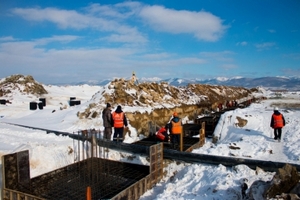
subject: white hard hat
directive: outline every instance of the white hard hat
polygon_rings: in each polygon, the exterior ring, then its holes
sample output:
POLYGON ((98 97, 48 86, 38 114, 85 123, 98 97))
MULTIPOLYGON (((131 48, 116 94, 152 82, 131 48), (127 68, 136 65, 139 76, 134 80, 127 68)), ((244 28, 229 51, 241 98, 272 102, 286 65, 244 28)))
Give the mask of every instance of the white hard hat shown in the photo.
POLYGON ((279 110, 277 106, 276 108, 275 106, 274 111, 278 111, 279 110))

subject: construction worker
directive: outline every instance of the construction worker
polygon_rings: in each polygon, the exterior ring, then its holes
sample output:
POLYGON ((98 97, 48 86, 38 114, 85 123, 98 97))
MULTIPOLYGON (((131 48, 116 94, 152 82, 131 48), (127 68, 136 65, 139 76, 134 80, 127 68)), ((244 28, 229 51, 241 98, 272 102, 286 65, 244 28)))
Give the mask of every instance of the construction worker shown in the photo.
POLYGON ((175 149, 180 145, 180 135, 182 132, 182 122, 177 113, 178 112, 174 112, 171 120, 168 127, 170 132, 171 138, 172 147, 175 149))
POLYGON ((274 139, 279 141, 280 143, 282 131, 282 127, 286 126, 285 125, 285 120, 284 116, 280 113, 278 107, 275 107, 274 109, 274 113, 272 114, 270 126, 271 127, 274 129, 274 139))
POLYGON ((103 110, 102 115, 104 130, 104 134, 103 138, 107 140, 111 140, 112 130, 113 123, 112 122, 111 106, 108 102, 107 105, 105 109, 103 110))
POLYGON ((167 130, 168 125, 167 125, 163 127, 162 127, 155 133, 156 137, 159 141, 166 142, 170 141, 169 140, 169 136, 167 130))
POLYGON ((113 141, 119 141, 123 142, 123 138, 124 126, 126 127, 128 126, 127 119, 125 114, 122 110, 121 106, 119 105, 118 104, 117 108, 112 114, 113 121, 114 131, 113 141))

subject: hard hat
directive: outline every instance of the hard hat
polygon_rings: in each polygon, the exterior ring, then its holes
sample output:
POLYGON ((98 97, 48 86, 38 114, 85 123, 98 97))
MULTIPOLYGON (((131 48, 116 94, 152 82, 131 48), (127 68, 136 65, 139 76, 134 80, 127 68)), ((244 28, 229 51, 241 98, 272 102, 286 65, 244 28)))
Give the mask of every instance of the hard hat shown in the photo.
POLYGON ((278 111, 279 110, 277 106, 276 108, 275 106, 274 111, 278 111))
POLYGON ((178 115, 177 112, 174 112, 173 115, 175 117, 179 116, 178 115))

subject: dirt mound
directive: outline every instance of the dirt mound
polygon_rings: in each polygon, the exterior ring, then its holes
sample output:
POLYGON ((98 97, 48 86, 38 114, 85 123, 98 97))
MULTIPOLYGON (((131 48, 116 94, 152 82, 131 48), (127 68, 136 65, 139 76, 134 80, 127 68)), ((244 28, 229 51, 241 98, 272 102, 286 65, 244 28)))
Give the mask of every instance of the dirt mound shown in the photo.
POLYGON ((198 115, 207 111, 216 110, 219 103, 225 105, 227 101, 231 101, 247 97, 251 98, 251 91, 241 87, 218 86, 195 84, 190 84, 184 87, 175 87, 165 82, 155 83, 157 82, 134 84, 133 82, 122 79, 115 79, 107 86, 108 90, 102 93, 100 98, 92 105, 85 111, 79 114, 80 117, 91 117, 91 113, 99 112, 93 117, 100 117, 100 113, 103 108, 98 109, 107 102, 111 103, 115 107, 120 104, 123 107, 137 107, 142 109, 130 112, 125 111, 126 115, 129 120, 131 125, 136 128, 139 133, 147 135, 148 125, 150 121, 155 123, 158 126, 164 126, 169 120, 175 110, 181 117, 188 117, 189 119, 193 119, 198 115))
POLYGON ((33 77, 31 76, 17 75, 13 75, 1 80, 0 85, 0 97, 8 95, 12 93, 12 91, 18 91, 22 94, 29 94, 38 95, 47 94, 47 92, 42 85, 35 81, 33 77))

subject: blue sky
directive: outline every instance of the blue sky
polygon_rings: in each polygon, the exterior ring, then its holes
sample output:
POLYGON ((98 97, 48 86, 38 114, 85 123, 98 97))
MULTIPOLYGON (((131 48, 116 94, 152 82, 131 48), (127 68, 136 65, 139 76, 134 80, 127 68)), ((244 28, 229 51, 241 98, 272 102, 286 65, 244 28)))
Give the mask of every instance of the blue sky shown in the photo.
POLYGON ((50 1, 28 0, 2 0, 0 4, 0 42, 1 78, 16 74, 31 75, 38 81, 46 84, 67 83, 82 81, 90 81, 117 78, 129 78, 134 70, 138 78, 178 78, 205 79, 219 77, 247 77, 252 78, 270 76, 300 76, 300 0, 294 0, 200 0, 120 1, 114 0, 86 1, 54 0, 50 1))

